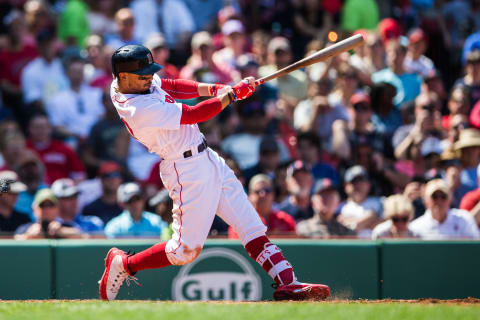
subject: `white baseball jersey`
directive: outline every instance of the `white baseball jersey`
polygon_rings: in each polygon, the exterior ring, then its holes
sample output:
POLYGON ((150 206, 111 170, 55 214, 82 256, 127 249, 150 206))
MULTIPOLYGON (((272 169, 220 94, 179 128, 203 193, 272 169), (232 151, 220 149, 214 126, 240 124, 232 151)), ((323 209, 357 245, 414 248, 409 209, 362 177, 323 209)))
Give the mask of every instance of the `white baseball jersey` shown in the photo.
POLYGON ((175 159, 181 157, 183 152, 190 149, 193 146, 198 146, 203 140, 203 136, 200 131, 197 124, 189 125, 181 125, 180 120, 182 112, 182 104, 174 101, 161 87, 161 80, 158 75, 154 75, 149 94, 124 94, 117 91, 117 79, 113 81, 111 87, 111 97, 118 113, 132 135, 139 141, 147 147, 150 152, 156 153, 163 159, 175 159))
POLYGON ((232 171, 218 154, 209 148, 199 153, 197 146, 203 142, 203 137, 197 125, 180 125, 182 105, 174 101, 161 87, 161 80, 155 74, 149 94, 124 94, 116 92, 117 82, 113 82, 111 88, 112 100, 120 116, 132 135, 152 152, 159 154, 162 158, 160 165, 160 176, 174 203, 172 228, 175 233, 167 243, 165 250, 168 260, 176 266, 192 262, 200 252, 207 237, 216 214, 233 227, 244 245, 250 241, 265 234, 267 228, 261 221, 257 213, 249 201, 242 186, 232 171), (184 158, 183 153, 188 150, 192 151, 191 156, 184 158))

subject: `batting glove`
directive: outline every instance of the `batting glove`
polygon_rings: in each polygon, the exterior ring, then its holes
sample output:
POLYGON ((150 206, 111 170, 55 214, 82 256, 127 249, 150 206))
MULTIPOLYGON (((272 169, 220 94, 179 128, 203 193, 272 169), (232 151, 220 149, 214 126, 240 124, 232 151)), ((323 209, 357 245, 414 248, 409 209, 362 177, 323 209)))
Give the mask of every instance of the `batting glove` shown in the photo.
POLYGON ((249 97, 254 93, 255 89, 255 87, 249 83, 248 79, 243 79, 232 88, 235 94, 235 101, 238 100, 243 100, 249 97))

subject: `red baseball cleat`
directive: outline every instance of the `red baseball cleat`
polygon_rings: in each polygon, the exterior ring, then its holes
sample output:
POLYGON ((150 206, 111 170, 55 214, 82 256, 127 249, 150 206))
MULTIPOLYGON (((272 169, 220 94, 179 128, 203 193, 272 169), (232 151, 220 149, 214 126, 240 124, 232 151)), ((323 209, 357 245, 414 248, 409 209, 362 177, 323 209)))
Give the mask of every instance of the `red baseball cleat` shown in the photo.
POLYGON ((111 248, 107 254, 105 261, 105 270, 102 277, 99 281, 99 294, 102 300, 114 300, 116 297, 121 286, 126 279, 127 281, 127 285, 129 285, 130 279, 137 283, 136 278, 130 275, 127 271, 126 262, 127 264, 127 254, 123 251, 116 248, 111 248))
POLYGON ((330 289, 328 286, 320 284, 313 284, 297 282, 287 285, 279 285, 276 289, 273 295, 275 300, 294 300, 298 301, 305 300, 323 300, 327 299, 330 294, 330 289))

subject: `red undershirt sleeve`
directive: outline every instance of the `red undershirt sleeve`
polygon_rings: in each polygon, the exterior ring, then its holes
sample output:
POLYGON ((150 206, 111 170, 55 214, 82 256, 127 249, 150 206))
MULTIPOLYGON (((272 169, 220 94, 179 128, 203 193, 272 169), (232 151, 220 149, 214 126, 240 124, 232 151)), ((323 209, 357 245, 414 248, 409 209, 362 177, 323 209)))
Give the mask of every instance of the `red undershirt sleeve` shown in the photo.
POLYGON ((221 102, 219 98, 215 97, 204 101, 199 103, 194 106, 189 106, 182 103, 182 113, 180 121, 180 124, 193 124, 206 121, 212 118, 216 115, 222 110, 222 106, 221 102))
POLYGON ((181 79, 177 79, 175 80, 171 79, 167 79, 161 78, 161 88, 165 91, 171 96, 175 99, 189 99, 199 97, 198 88, 198 82, 189 80, 181 79))

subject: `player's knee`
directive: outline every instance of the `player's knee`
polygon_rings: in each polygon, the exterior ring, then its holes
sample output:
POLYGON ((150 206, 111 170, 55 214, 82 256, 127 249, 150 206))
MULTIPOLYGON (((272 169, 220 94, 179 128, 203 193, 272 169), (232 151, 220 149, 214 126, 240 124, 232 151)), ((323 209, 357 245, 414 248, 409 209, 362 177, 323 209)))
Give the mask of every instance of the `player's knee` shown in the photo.
POLYGON ((196 248, 192 249, 188 247, 184 245, 178 249, 175 253, 167 253, 167 257, 172 264, 173 265, 178 265, 176 266, 188 264, 192 262, 197 258, 200 253, 202 249, 202 247, 200 246, 196 248))

